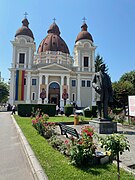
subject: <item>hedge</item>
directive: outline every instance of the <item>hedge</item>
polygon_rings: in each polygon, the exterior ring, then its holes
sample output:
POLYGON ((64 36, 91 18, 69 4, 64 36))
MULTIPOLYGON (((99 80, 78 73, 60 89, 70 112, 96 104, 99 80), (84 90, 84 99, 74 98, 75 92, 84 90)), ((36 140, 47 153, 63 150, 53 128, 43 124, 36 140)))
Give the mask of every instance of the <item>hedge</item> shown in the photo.
POLYGON ((35 112, 38 108, 41 109, 41 113, 42 112, 49 115, 49 116, 53 116, 51 117, 55 116, 56 110, 56 105, 54 104, 18 104, 17 108, 18 110, 18 115, 24 117, 30 117, 32 113, 33 109, 33 107, 35 112))
POLYGON ((84 116, 87 117, 97 117, 97 106, 93 106, 92 105, 91 110, 85 110, 84 112, 84 116))
POLYGON ((72 113, 73 115, 73 110, 74 106, 70 104, 68 104, 64 106, 64 110, 65 116, 69 117, 72 113))

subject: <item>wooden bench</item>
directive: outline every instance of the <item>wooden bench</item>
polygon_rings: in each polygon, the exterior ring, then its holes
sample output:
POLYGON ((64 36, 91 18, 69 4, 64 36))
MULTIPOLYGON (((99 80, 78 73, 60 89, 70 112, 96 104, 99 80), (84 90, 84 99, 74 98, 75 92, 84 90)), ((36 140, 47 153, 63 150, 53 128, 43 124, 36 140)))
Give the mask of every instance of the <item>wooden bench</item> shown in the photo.
POLYGON ((58 123, 59 126, 61 131, 61 135, 66 135, 67 139, 68 138, 68 134, 69 134, 76 137, 77 138, 81 137, 80 136, 77 131, 77 130, 71 127, 61 123, 58 123))

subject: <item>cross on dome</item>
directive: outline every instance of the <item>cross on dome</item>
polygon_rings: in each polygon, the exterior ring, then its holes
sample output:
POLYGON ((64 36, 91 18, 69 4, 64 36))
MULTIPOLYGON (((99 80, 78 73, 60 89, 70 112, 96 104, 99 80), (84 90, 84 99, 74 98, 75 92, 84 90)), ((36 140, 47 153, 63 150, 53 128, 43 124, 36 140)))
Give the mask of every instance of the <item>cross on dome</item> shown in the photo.
POLYGON ((26 20, 27 18, 28 13, 26 12, 24 14, 26 20))
POLYGON ((56 19, 54 17, 53 20, 55 24, 56 19))
POLYGON ((83 23, 85 23, 87 19, 85 17, 81 20, 83 20, 83 23))

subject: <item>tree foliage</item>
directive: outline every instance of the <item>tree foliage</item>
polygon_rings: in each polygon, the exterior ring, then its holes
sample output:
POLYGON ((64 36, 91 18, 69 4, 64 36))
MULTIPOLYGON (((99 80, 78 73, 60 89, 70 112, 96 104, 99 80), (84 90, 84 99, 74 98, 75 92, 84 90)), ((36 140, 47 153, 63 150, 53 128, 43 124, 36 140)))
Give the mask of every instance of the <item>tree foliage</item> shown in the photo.
MULTIPOLYGON (((101 71, 100 70, 100 66, 101 64, 105 64, 103 58, 104 57, 101 57, 98 53, 95 59, 95 72, 101 71)), ((105 70, 107 73, 108 70, 107 65, 105 70)))
POLYGON ((3 82, 0 82, 0 103, 6 103, 8 99, 9 92, 9 88, 7 84, 3 82))
POLYGON ((112 85, 114 93, 114 98, 118 101, 116 102, 120 102, 122 106, 128 105, 128 96, 130 95, 134 95, 135 93, 135 71, 131 71, 131 72, 126 73, 122 75, 119 81, 117 82, 112 83, 112 85))

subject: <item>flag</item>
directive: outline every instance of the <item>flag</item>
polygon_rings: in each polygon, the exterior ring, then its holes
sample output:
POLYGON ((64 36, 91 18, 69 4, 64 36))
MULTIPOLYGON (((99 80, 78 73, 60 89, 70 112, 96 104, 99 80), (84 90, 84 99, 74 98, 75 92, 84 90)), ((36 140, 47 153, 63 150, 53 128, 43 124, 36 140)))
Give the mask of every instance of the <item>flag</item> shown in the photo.
POLYGON ((24 77, 25 71, 23 70, 16 70, 16 89, 15 96, 15 100, 20 101, 24 100, 24 77))

